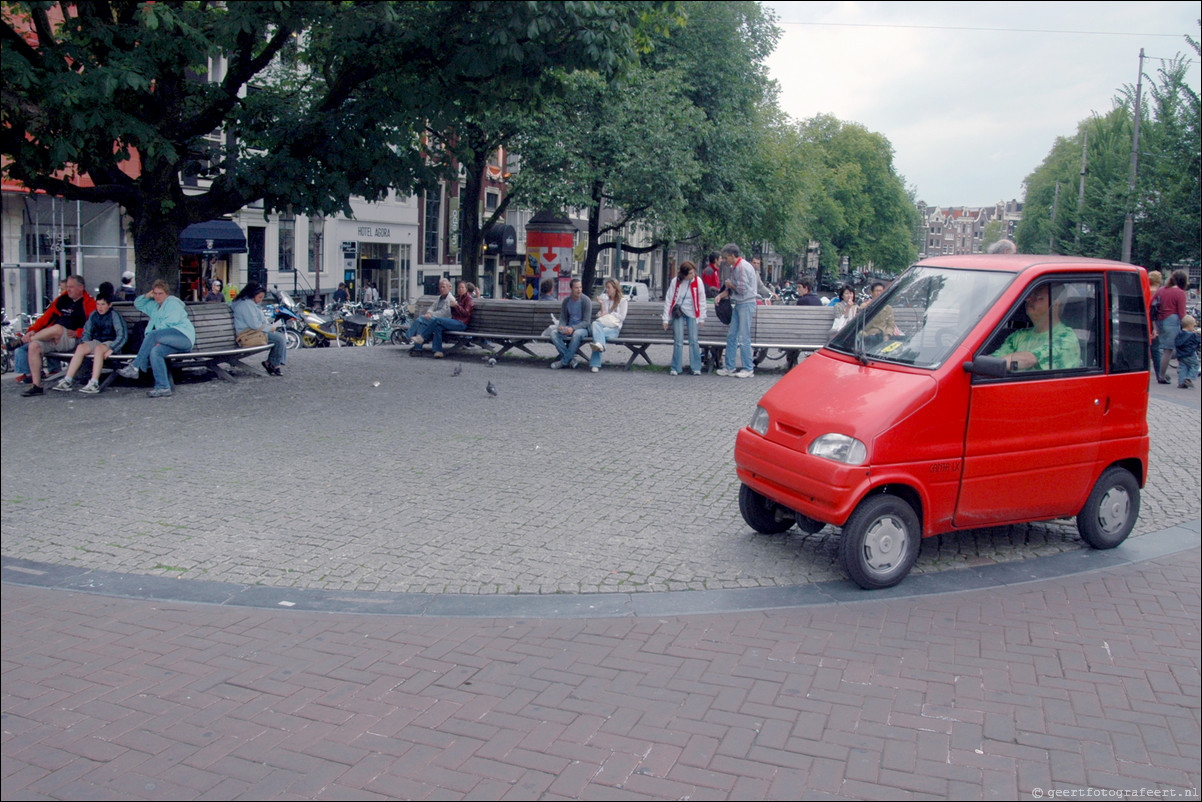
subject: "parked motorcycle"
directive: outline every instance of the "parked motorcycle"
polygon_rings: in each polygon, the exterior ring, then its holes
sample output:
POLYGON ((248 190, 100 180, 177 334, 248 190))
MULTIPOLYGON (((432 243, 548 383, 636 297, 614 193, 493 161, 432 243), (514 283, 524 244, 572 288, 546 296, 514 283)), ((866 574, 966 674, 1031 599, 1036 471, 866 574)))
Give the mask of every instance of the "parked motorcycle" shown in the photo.
POLYGON ((341 318, 341 340, 343 344, 354 346, 367 346, 373 344, 372 321, 370 317, 360 313, 347 314, 341 318))
POLYGON ((320 315, 314 312, 306 310, 301 313, 305 328, 300 333, 302 347, 308 348, 319 347, 327 347, 333 344, 341 344, 340 340, 342 325, 342 321, 340 317, 332 315, 320 315))

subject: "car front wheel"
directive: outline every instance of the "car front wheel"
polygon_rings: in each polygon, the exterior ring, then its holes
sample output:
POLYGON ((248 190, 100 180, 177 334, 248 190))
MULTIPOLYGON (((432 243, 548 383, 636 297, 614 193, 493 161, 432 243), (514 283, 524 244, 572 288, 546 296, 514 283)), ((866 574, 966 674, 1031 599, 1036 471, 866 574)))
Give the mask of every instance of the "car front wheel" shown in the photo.
POLYGON ((900 498, 890 495, 874 495, 863 500, 842 528, 840 554, 844 569, 856 584, 865 589, 879 589, 895 585, 907 575, 916 560, 920 546, 921 529, 918 517, 911 506, 900 498))

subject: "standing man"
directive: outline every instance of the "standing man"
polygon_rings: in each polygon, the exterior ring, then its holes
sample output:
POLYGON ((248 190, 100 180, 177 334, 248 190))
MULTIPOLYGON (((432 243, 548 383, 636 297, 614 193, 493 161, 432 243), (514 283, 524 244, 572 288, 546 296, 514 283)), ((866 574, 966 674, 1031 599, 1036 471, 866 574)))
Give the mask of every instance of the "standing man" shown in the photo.
POLYGON ((332 299, 334 303, 346 303, 349 299, 349 294, 345 282, 340 282, 337 289, 333 295, 332 299))
POLYGON ((731 242, 722 248, 722 258, 731 271, 730 276, 724 283, 724 288, 717 298, 729 296, 732 304, 732 316, 725 350, 724 367, 716 372, 720 376, 734 376, 738 378, 750 378, 755 374, 751 343, 751 334, 758 294, 758 277, 752 264, 742 258, 739 247, 731 242), (737 373, 735 369, 735 349, 739 350, 741 366, 737 373))
POLYGON ((588 335, 592 316, 592 300, 583 293, 580 279, 572 278, 570 285, 570 293, 561 303, 561 312, 559 323, 551 334, 551 340, 562 358, 551 361, 550 368, 557 369, 572 366, 583 338, 588 335), (569 342, 565 344, 564 337, 569 338, 569 342))

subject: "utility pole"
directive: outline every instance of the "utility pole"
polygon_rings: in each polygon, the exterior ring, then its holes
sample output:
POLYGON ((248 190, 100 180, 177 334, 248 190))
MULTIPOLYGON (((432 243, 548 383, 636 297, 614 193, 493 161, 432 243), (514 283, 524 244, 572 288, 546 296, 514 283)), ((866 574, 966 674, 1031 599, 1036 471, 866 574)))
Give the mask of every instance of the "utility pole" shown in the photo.
POLYGON ((1086 128, 1083 135, 1083 145, 1077 214, 1078 221, 1075 239, 1075 251, 1078 255, 1081 254, 1081 239, 1083 231, 1083 209, 1085 189, 1085 182, 1087 167, 1088 128, 1086 128))
POLYGON ((1142 78, 1142 65, 1144 58, 1144 51, 1141 47, 1139 55, 1139 67, 1134 105, 1134 116, 1133 141, 1130 165, 1128 210, 1124 221, 1122 251, 1121 261, 1130 263, 1133 243, 1133 225, 1135 194, 1137 174, 1141 112, 1142 78))
POLYGON ((1049 242, 1049 253, 1055 253, 1056 232, 1056 228, 1058 212, 1058 202, 1060 191, 1060 182, 1057 180, 1055 191, 1051 219, 1051 230, 1049 242))

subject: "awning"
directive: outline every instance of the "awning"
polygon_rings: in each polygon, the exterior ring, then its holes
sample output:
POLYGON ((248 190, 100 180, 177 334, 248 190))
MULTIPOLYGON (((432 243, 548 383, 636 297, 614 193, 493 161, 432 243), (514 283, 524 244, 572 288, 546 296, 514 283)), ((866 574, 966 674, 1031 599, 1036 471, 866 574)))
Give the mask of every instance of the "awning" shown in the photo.
POLYGON ((247 253, 246 238, 241 228, 233 221, 218 219, 190 225, 180 233, 181 253, 194 254, 214 254, 247 253))

